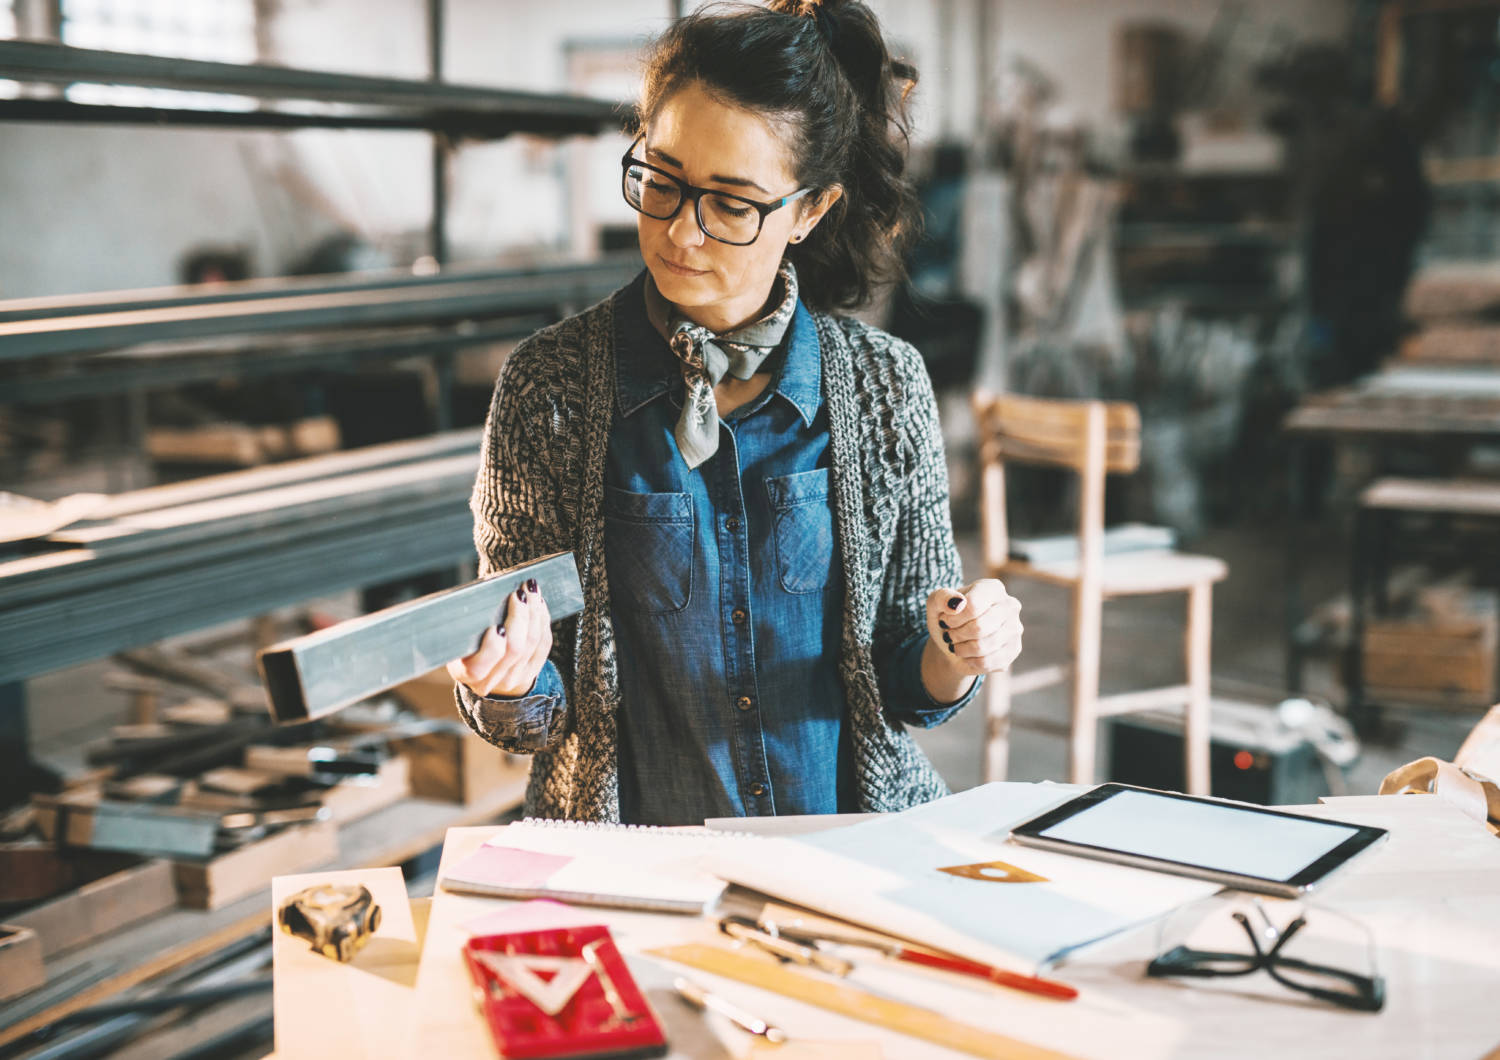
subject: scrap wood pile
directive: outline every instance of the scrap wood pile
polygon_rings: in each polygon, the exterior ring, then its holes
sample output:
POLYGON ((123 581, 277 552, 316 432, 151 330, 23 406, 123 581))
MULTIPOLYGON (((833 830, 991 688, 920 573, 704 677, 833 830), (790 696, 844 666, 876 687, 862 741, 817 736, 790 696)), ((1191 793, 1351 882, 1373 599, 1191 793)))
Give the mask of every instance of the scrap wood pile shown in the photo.
POLYGON ((106 881, 139 888, 142 867, 160 862, 154 898, 135 908, 142 917, 174 903, 193 908, 216 908, 263 888, 270 876, 326 863, 338 855, 338 828, 410 795, 407 743, 438 735, 453 740, 462 723, 410 714, 391 701, 373 702, 329 719, 290 726, 272 725, 261 690, 226 667, 209 664, 182 651, 151 648, 115 657, 129 669, 109 681, 136 694, 132 722, 117 725, 82 749, 88 767, 59 792, 39 793, 0 824, 0 922, 51 924, 48 906, 75 901, 80 889, 106 881), (161 674, 172 674, 177 683, 162 682, 161 674))
POLYGON ((1416 328, 1401 344, 1400 356, 1403 360, 1439 364, 1500 366, 1500 268, 1489 262, 1450 262, 1427 266, 1414 276, 1406 293, 1405 312, 1416 328))

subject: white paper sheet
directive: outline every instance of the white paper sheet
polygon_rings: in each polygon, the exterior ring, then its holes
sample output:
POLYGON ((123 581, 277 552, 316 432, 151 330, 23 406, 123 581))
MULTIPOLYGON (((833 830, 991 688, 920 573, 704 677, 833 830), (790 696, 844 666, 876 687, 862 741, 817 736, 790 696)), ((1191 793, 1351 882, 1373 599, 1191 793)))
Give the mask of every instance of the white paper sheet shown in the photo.
POLYGON ((1080 789, 1072 786, 999 783, 979 787, 903 812, 829 831, 763 841, 749 858, 732 849, 711 856, 706 865, 723 878, 835 916, 979 960, 1028 971, 1055 960, 1070 950, 1148 920, 1218 889, 1215 884, 1022 847, 1008 842, 1009 827, 1075 795, 1080 789), (1005 883, 956 877, 939 868, 998 860, 1044 877, 1043 883, 1005 883))

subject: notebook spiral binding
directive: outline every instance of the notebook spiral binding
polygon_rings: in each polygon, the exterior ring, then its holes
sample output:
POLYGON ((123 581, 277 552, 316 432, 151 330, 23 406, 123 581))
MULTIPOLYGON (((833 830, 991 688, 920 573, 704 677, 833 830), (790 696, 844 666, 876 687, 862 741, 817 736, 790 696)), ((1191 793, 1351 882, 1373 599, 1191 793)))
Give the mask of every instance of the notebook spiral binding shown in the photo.
POLYGON ((683 831, 667 826, 646 825, 533 817, 528 816, 516 823, 527 827, 608 832, 643 832, 657 835, 687 839, 701 839, 705 837, 726 838, 766 838, 759 833, 742 830, 708 829, 701 831, 683 831))

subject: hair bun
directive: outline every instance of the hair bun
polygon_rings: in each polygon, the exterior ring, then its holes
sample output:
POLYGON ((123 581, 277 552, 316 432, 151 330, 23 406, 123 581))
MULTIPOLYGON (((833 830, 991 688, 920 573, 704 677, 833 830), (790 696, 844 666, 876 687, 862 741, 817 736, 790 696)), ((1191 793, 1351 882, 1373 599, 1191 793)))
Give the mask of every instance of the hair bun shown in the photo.
POLYGON ((820 34, 831 49, 836 47, 838 39, 838 24, 831 4, 817 3, 812 6, 811 12, 820 34))

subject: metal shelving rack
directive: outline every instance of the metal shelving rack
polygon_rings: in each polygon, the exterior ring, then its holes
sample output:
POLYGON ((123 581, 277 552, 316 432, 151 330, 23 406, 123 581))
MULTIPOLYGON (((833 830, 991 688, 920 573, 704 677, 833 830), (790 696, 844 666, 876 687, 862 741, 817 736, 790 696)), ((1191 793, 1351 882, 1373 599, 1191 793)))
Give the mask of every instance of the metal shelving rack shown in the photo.
MULTIPOLYGON (((213 288, 176 288, 0 303, 0 403, 56 400, 246 373, 304 370, 416 355, 433 356, 438 376, 438 428, 446 430, 453 357, 460 348, 522 334, 608 294, 640 267, 632 255, 586 263, 565 262, 519 269, 459 268, 428 275, 399 274, 252 281, 213 288)), ((85 104, 57 96, 0 100, 0 121, 146 125, 191 128, 424 130, 433 134, 432 257, 446 263, 446 186, 449 155, 458 140, 491 140, 517 133, 558 137, 595 134, 622 124, 622 108, 610 101, 451 84, 442 80, 443 0, 427 0, 430 79, 410 80, 111 53, 31 40, 0 40, 0 77, 30 85, 104 83, 253 98, 249 109, 223 110, 85 104)), ((216 592, 193 611, 194 621, 225 621, 428 566, 472 550, 465 488, 421 517, 366 521, 359 531, 386 535, 353 548, 334 531, 306 535, 307 550, 288 537, 273 559, 289 572, 317 570, 317 577, 263 578, 254 594, 216 592)), ((204 948, 253 934, 265 921, 263 895, 239 908, 233 924, 185 911, 170 917, 172 931, 143 948, 130 939, 111 978, 86 992, 92 1002, 114 996, 162 970, 181 966, 204 948)), ((38 592, 37 623, 69 638, 67 562, 53 585, 11 583, 16 592, 38 592)), ((396 823, 394 810, 382 830, 388 848, 393 830, 410 837, 403 848, 382 849, 360 863, 402 860, 439 844, 453 813, 425 831, 396 823)), ((120 572, 167 591, 171 557, 163 552, 155 566, 141 553, 117 565, 120 572)), ((15 684, 0 687, 0 737, 25 739, 24 711, 15 684)), ((479 823, 520 803, 520 782, 481 807, 470 807, 456 823, 479 823)), ((29 661, 10 659, 6 680, 83 660, 77 651, 29 661)), ((82 654, 95 656, 122 647, 134 634, 120 628, 82 654)), ((65 1001, 33 1016, 25 1030, 46 1024, 71 1007, 65 1001)), ((168 616, 156 632, 182 629, 181 616, 168 616)), ((22 566, 55 564, 57 553, 22 566)), ((9 1042, 22 1027, 11 1027, 0 1039, 9 1042)))

